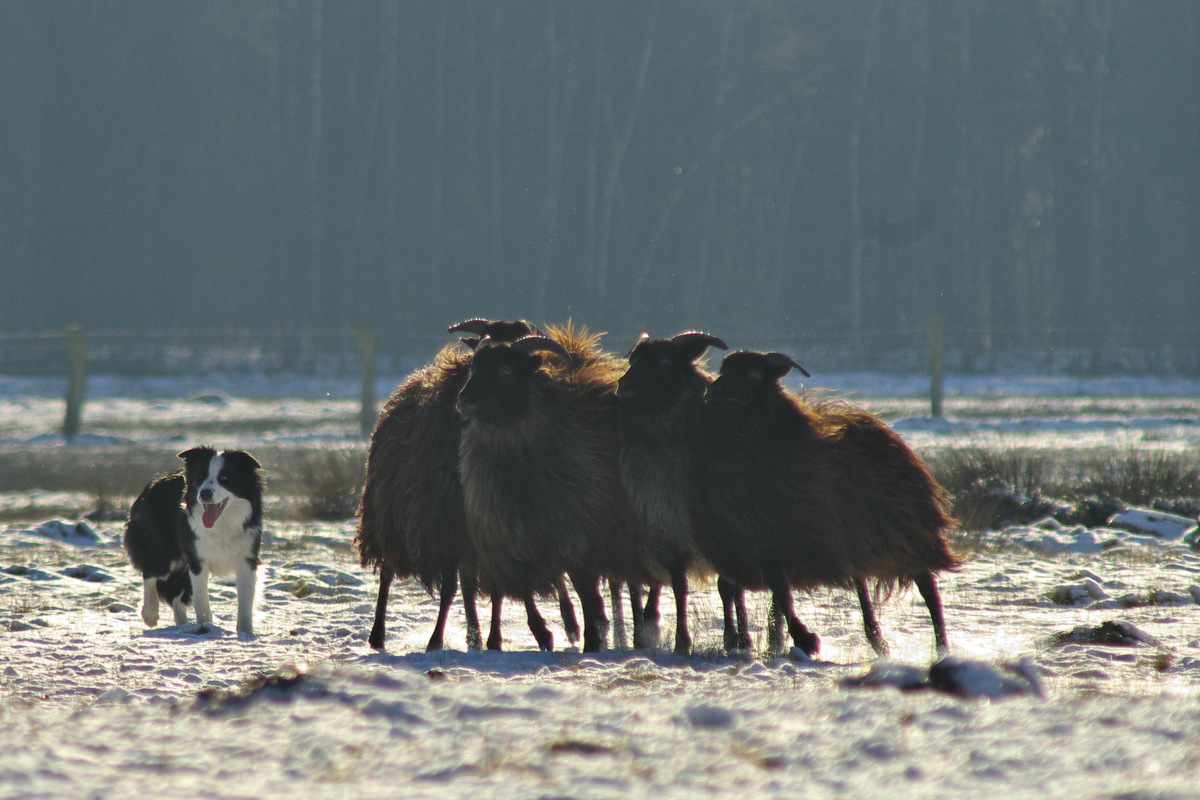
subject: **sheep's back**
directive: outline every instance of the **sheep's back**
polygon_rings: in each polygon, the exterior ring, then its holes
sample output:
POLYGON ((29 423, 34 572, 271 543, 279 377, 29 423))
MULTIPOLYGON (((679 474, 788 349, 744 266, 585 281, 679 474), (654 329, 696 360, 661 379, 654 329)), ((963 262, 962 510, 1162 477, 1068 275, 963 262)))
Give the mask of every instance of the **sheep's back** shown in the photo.
POLYGON ((848 406, 838 405, 824 409, 832 428, 829 440, 831 459, 836 461, 845 492, 857 500, 847 505, 848 523, 854 533, 854 562, 860 574, 868 577, 905 580, 922 572, 957 568, 962 563, 947 543, 946 534, 954 524, 945 491, 937 484, 922 461, 896 433, 874 415, 848 406))
POLYGON ((852 569, 837 481, 825 461, 821 444, 822 420, 787 399, 762 413, 710 413, 703 427, 697 497, 694 502, 694 525, 698 547, 720 574, 750 589, 763 587, 762 569, 781 563, 793 585, 845 585, 851 579, 852 569))
POLYGON ((458 346, 449 346, 440 352, 434 362, 412 374, 385 404, 371 442, 356 539, 363 567, 386 563, 398 576, 415 576, 429 589, 437 584, 445 566, 456 560, 474 561, 468 543, 461 488, 457 476, 460 424, 455 407, 458 393, 466 379, 469 355, 458 346))

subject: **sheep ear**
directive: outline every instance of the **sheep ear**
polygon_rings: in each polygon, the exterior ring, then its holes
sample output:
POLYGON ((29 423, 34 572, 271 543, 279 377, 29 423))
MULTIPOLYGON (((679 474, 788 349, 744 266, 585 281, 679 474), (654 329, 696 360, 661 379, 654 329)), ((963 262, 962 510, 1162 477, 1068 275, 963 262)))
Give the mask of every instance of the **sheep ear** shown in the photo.
POLYGON ((729 346, 722 340, 709 334, 701 332, 686 332, 673 337, 671 341, 689 361, 694 361, 702 356, 709 347, 715 347, 720 349, 727 350, 729 346))
POLYGON ((628 359, 632 356, 635 350, 643 343, 650 340, 650 336, 647 332, 643 332, 634 343, 624 357, 628 359))
POLYGON ((787 373, 790 369, 794 368, 807 377, 811 377, 810 373, 791 357, 779 352, 772 352, 765 355, 768 367, 775 373, 775 378, 778 379, 787 373))

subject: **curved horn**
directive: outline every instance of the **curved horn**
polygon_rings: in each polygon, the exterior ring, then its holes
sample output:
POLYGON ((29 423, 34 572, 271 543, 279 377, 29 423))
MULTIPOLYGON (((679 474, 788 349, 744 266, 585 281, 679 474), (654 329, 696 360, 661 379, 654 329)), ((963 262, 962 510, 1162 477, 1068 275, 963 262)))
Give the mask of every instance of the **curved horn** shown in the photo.
POLYGON ((650 336, 647 332, 643 332, 633 344, 625 355, 627 360, 633 353, 636 348, 642 343, 650 340, 650 336))
POLYGON ((681 333, 672 338, 672 342, 680 344, 703 343, 705 347, 715 347, 724 350, 728 350, 728 345, 721 339, 713 335, 698 331, 690 331, 681 333))
POLYGON ((565 360, 568 364, 573 362, 572 355, 559 343, 546 336, 527 336, 512 342, 510 346, 523 353, 530 354, 541 351, 546 351, 556 354, 565 360))
POLYGON ((477 318, 458 323, 449 327, 447 331, 451 333, 466 332, 482 336, 486 334, 491 321, 483 318, 477 318))
POLYGON ((786 354, 776 352, 766 354, 768 365, 773 369, 782 369, 784 373, 789 369, 794 368, 807 377, 811 377, 810 373, 796 361, 786 354))
POLYGON ((448 328, 451 333, 463 331, 475 334, 480 337, 487 336, 499 341, 513 341, 522 337, 538 333, 536 327, 531 323, 525 320, 502 320, 472 319, 448 328))

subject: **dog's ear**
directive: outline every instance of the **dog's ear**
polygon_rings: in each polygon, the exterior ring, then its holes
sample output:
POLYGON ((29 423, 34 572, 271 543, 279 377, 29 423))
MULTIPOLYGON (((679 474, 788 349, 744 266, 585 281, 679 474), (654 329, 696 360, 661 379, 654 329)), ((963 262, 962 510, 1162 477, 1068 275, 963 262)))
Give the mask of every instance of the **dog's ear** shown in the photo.
POLYGON ((216 450, 209 446, 197 446, 181 452, 176 455, 183 460, 185 465, 185 470, 191 470, 194 465, 211 459, 216 454, 216 450))
POLYGON ((231 450, 222 452, 226 461, 233 461, 238 462, 247 467, 254 470, 262 470, 262 466, 252 455, 247 452, 239 450, 231 450))

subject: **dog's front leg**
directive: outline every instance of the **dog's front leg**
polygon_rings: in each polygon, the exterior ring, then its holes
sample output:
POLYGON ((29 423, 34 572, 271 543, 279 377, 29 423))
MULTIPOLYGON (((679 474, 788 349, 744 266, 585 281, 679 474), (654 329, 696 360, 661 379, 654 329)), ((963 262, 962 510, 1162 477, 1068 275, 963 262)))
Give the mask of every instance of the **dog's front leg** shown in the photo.
POLYGON ((187 621, 187 606, 182 602, 181 598, 177 597, 172 601, 172 606, 174 613, 175 621, 175 625, 184 625, 187 621))
POLYGON ((143 594, 142 617, 146 626, 152 628, 156 626, 159 618, 159 597, 157 589, 157 578, 147 577, 143 579, 143 594))
POLYGON ((206 567, 198 573, 190 573, 193 587, 193 604, 195 609, 197 623, 202 627, 212 623, 212 615, 208 591, 209 571, 206 567))
POLYGON ((257 574, 256 567, 247 560, 238 566, 236 574, 236 582, 238 605, 237 631, 240 633, 253 634, 253 616, 257 584, 257 574))

